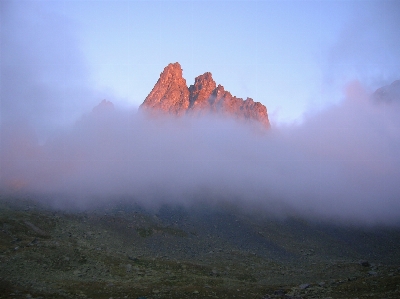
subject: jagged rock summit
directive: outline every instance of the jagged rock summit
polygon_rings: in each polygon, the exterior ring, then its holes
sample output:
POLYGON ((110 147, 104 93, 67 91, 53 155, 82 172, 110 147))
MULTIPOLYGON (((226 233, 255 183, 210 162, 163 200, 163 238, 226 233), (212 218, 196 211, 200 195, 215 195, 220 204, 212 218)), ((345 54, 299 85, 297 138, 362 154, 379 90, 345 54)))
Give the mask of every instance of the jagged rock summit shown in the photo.
POLYGON ((143 108, 150 108, 168 112, 172 114, 181 115, 188 109, 189 103, 189 91, 186 84, 186 80, 182 76, 182 69, 179 63, 175 63, 173 64, 169 64, 160 75, 160 77, 150 93, 141 106, 143 108))
POLYGON ((224 87, 215 83, 210 72, 207 72, 195 78, 195 83, 188 88, 185 80, 182 75, 182 69, 179 63, 172 63, 165 67, 153 89, 139 108, 149 111, 160 111, 179 116, 186 114, 195 115, 202 115, 211 113, 216 114, 237 117, 235 118, 251 121, 257 121, 267 128, 271 127, 270 126, 266 107, 259 102, 255 102, 250 98, 244 99, 232 96, 230 92, 225 91, 224 87))

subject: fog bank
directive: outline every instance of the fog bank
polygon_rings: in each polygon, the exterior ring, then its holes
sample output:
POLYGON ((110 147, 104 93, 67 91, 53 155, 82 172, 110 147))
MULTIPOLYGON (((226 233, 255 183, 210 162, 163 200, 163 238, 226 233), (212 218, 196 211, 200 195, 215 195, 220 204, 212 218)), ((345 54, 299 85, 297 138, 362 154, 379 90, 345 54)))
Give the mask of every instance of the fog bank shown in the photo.
MULTIPOLYGON (((147 117, 133 108, 120 107, 118 98, 93 87, 77 37, 78 27, 53 7, 57 2, 15 1, 1 1, 0 6, 1 19, 0 118, 0 185, 2 197, 12 194, 29 195, 56 207, 90 208, 101 202, 111 203, 122 199, 155 207, 164 203, 189 205, 200 202, 211 204, 226 202, 236 204, 242 207, 280 216, 298 216, 329 221, 367 225, 381 224, 398 225, 400 217, 400 118, 400 100, 397 95, 389 101, 379 101, 371 98, 370 90, 356 81, 348 84, 343 97, 325 101, 338 104, 305 116, 302 124, 278 126, 264 132, 254 124, 246 124, 232 120, 208 116, 200 118, 147 117), (91 110, 103 97, 115 102, 115 107, 103 105, 91 110)), ((374 26, 349 26, 355 29, 343 35, 332 50, 329 61, 326 81, 335 88, 340 84, 334 78, 358 77, 345 68, 354 60, 360 68, 359 72, 376 85, 396 76, 398 61, 398 20, 396 12, 399 8, 396 2, 386 3, 381 13, 388 21, 376 27, 386 35, 359 34, 365 29, 374 30, 374 26), (358 55, 372 43, 382 47, 381 51, 365 51, 364 55, 358 55), (379 67, 388 71, 387 76, 376 76, 372 69, 379 67)), ((363 17, 363 22, 374 23, 363 17)))
POLYGON ((62 199, 81 207, 89 207, 98 200, 114 201, 127 197, 130 201, 154 206, 161 203, 186 204, 202 201, 209 203, 225 201, 280 215, 296 215, 339 222, 349 222, 365 224, 395 224, 400 218, 400 163, 399 159, 400 143, 399 102, 375 102, 357 82, 348 86, 346 97, 341 104, 314 115, 308 116, 303 124, 276 128, 264 132, 254 125, 211 116, 201 118, 148 117, 134 110, 120 110, 102 105, 81 117, 73 126, 54 135, 42 146, 35 139, 34 133, 22 127, 12 128, 2 126, 1 162, 1 185, 4 190, 15 190, 48 196, 53 202, 62 205, 62 199))

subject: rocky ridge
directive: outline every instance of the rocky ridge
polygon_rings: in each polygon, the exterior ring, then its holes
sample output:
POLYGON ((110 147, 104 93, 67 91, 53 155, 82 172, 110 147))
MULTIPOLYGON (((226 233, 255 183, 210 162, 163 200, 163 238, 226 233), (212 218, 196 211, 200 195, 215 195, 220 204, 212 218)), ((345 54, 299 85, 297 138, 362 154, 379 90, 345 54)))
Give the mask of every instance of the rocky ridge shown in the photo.
POLYGON ((92 112, 97 113, 103 113, 108 111, 112 111, 116 108, 114 108, 114 104, 112 102, 108 101, 105 99, 103 99, 97 106, 93 107, 92 112))
POLYGON ((389 85, 381 87, 374 92, 373 97, 376 101, 380 102, 384 102, 388 103, 393 102, 399 102, 400 100, 400 80, 396 80, 389 85))
POLYGON ((238 119, 249 121, 257 121, 267 128, 271 127, 270 126, 266 107, 259 102, 255 102, 250 97, 245 100, 233 96, 230 92, 226 91, 222 85, 217 85, 213 79, 211 73, 207 72, 195 78, 194 84, 187 87, 186 81, 182 76, 182 69, 179 63, 172 63, 165 67, 153 89, 139 108, 149 111, 159 111, 169 113, 173 115, 180 116, 185 114, 194 115, 216 114, 227 116, 232 116, 238 119))
POLYGON ((150 108, 178 115, 183 115, 189 106, 189 91, 186 84, 186 80, 182 76, 182 69, 178 62, 174 64, 169 64, 161 74, 156 84, 141 106, 141 108, 150 108))

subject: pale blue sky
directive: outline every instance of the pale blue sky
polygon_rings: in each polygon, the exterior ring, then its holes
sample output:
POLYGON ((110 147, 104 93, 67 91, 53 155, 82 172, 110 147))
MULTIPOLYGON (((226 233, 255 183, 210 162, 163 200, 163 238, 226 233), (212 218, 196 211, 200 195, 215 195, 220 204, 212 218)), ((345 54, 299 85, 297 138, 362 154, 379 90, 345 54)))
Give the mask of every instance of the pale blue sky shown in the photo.
MULTIPOLYGON (((25 54, 29 52, 29 60, 43 76, 42 83, 50 85, 59 78, 64 87, 80 83, 88 89, 95 90, 95 96, 87 101, 105 98, 125 107, 133 107, 141 104, 156 82, 160 73, 168 63, 180 61, 188 85, 193 83, 195 77, 207 71, 211 72, 216 82, 237 97, 251 97, 267 106, 272 123, 288 123, 300 120, 305 112, 319 109, 341 100, 344 84, 356 79, 371 90, 400 78, 399 39, 398 34, 400 9, 397 1, 336 1, 332 0, 298 1, 99 1, 5 1, 1 7, 6 37, 1 38, 6 48, 3 52, 2 60, 21 65, 25 54), (18 55, 18 46, 24 48, 23 55, 18 55), (46 73, 46 64, 52 70, 46 73)), ((63 105, 68 106, 66 99, 60 96, 63 105)), ((86 101, 81 94, 80 101, 86 101)))

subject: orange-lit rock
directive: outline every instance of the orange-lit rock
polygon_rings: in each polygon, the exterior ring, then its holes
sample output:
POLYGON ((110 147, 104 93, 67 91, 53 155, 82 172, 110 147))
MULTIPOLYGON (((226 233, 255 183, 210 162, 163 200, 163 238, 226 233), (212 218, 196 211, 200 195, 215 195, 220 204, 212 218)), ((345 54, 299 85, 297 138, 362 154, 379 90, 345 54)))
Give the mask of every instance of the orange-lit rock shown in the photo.
POLYGON ((167 66, 161 74, 159 79, 153 89, 140 107, 145 110, 154 112, 159 111, 165 112, 179 116, 185 114, 195 115, 214 114, 227 116, 249 121, 257 121, 267 128, 271 127, 270 126, 266 107, 259 102, 255 102, 250 97, 245 100, 233 96, 220 85, 217 86, 209 71, 195 78, 195 83, 188 88, 186 84, 186 80, 182 77, 182 69, 179 63, 174 63, 167 66))
POLYGON ((189 87, 190 97, 190 104, 189 108, 192 112, 196 111, 199 115, 206 111, 210 109, 210 105, 209 100, 212 94, 216 87, 216 84, 212 77, 212 73, 207 72, 195 78, 195 83, 189 87))
POLYGON ((168 65, 160 75, 159 79, 148 96, 146 98, 140 107, 143 109, 155 109, 177 115, 181 115, 185 113, 189 106, 189 91, 186 84, 186 80, 182 76, 182 69, 179 63, 174 63, 168 65))

